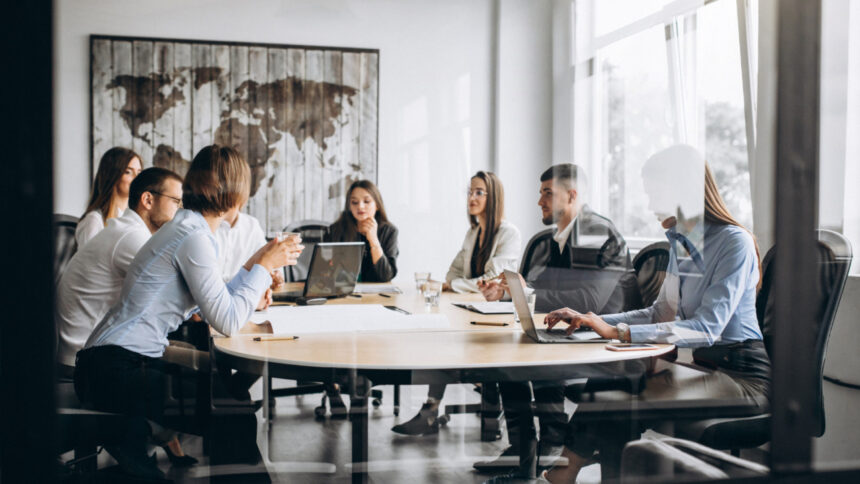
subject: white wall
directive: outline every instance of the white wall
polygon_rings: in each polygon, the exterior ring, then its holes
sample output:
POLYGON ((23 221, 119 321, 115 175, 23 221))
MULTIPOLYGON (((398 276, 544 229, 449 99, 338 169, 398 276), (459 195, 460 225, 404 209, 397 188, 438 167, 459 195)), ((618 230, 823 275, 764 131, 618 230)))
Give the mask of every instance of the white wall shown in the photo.
MULTIPOLYGON (((493 0, 311 0, 253 1, 208 0, 121 2, 108 0, 67 0, 56 2, 55 119, 55 210, 76 215, 83 211, 90 186, 89 133, 89 34, 376 48, 380 49, 379 183, 391 218, 401 231, 400 279, 410 279, 416 269, 432 270, 435 277, 443 277, 467 229, 464 192, 471 172, 491 167, 494 59, 493 0)), ((497 108, 504 138, 499 144, 499 168, 507 189, 511 219, 522 227, 526 240, 540 223, 533 203, 538 170, 529 164, 548 165, 551 133, 550 65, 551 55, 548 2, 504 1, 500 3, 503 12, 502 45, 512 53, 501 62, 503 96, 497 108), (513 186, 523 180, 531 182, 524 185, 528 210, 517 209, 523 191, 513 186)))
MULTIPOLYGON (((556 161, 552 159, 553 131, 552 115, 553 101, 552 81, 553 77, 552 54, 553 50, 552 3, 548 0, 502 0, 500 12, 499 66, 499 88, 497 163, 496 169, 505 184, 507 218, 520 229, 524 247, 533 234, 542 229, 540 209, 537 205, 541 173, 556 161)), ((570 160, 557 160, 564 163, 570 160)))

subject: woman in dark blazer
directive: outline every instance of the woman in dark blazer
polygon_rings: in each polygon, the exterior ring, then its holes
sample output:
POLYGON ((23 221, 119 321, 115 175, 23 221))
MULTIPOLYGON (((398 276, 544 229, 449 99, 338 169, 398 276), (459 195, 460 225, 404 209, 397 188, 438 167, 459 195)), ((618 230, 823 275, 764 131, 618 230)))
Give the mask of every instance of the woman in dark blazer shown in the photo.
MULTIPOLYGON (((347 192, 344 210, 339 217, 329 228, 325 241, 330 242, 363 242, 365 246, 359 276, 359 282, 389 282, 397 275, 396 259, 399 254, 397 242, 398 230, 388 219, 380 192, 374 183, 368 180, 360 180, 353 183, 347 192)), ((337 384, 326 385, 326 394, 328 398, 332 418, 346 418, 347 411, 337 384)))
POLYGON ((398 229, 388 220, 380 192, 373 182, 366 180, 359 180, 352 184, 347 193, 345 207, 340 216, 329 228, 325 241, 334 242, 364 242, 365 248, 359 278, 359 282, 387 282, 393 279, 397 273, 396 259, 399 253, 397 243, 398 229))

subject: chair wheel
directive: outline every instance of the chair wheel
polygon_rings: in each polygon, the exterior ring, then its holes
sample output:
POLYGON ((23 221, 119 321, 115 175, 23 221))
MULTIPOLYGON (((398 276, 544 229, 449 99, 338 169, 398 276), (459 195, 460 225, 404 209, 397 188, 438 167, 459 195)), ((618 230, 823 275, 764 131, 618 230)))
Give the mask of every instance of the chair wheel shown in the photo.
POLYGON ((319 406, 314 408, 314 414, 317 419, 322 419, 325 417, 326 413, 326 407, 324 406, 319 406))
POLYGON ((372 404, 374 408, 379 408, 381 404, 381 400, 376 398, 372 399, 372 404))
POLYGON ((441 415, 436 419, 440 426, 441 425, 446 425, 450 420, 450 415, 446 414, 442 414, 444 415, 441 415))
POLYGON ((399 416, 400 414, 400 408, 399 406, 395 406, 394 409, 394 414, 395 416, 399 416))

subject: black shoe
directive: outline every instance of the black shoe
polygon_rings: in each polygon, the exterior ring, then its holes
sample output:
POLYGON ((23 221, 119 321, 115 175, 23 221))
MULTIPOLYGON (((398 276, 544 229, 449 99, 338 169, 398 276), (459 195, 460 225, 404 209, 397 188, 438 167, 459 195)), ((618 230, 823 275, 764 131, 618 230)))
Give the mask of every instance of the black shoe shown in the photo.
POLYGON ((162 445, 161 448, 165 451, 172 466, 177 468, 188 467, 192 466, 198 463, 197 459, 191 456, 187 455, 179 456, 173 453, 167 445, 162 445))
POLYGON ((519 467, 519 449, 509 445, 499 456, 494 459, 485 461, 480 461, 473 464, 473 468, 482 473, 490 473, 506 471, 510 471, 519 467))
POLYGON ((439 427, 439 423, 437 419, 438 415, 438 405, 433 405, 425 403, 417 415, 410 420, 402 424, 395 425, 392 429, 393 432, 404 435, 426 435, 438 433, 439 427))

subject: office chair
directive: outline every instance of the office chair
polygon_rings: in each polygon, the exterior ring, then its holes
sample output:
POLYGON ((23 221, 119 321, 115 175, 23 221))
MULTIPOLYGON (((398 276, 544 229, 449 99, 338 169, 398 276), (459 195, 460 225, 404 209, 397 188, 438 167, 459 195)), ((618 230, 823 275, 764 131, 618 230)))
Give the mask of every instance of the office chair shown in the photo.
POLYGON ((314 247, 316 244, 323 241, 328 231, 329 224, 320 220, 309 220, 302 220, 291 223, 282 230, 285 232, 295 232, 300 234, 302 238, 302 243, 305 247, 298 260, 296 265, 285 268, 285 282, 301 282, 307 279, 309 268, 314 247))
POLYGON ((663 282, 669 259, 669 246, 668 242, 662 241, 651 244, 640 250, 633 260, 633 266, 638 283, 641 300, 641 307, 650 307, 656 299, 663 282))
POLYGON ((55 287, 59 282, 60 277, 77 249, 75 237, 75 233, 79 218, 70 215, 62 214, 53 214, 53 221, 54 259, 54 279, 55 287))
MULTIPOLYGON (((813 409, 815 420, 812 436, 821 437, 825 430, 825 418, 822 383, 827 344, 848 275, 853 256, 850 242, 841 234, 820 228, 817 232, 819 242, 818 251, 819 276, 818 283, 820 301, 819 314, 816 327, 814 362, 817 375, 813 409)), ((715 449, 730 450, 733 456, 738 456, 741 449, 755 448, 770 441, 771 419, 769 413, 757 416, 734 419, 712 419, 694 422, 676 423, 675 436, 695 441, 715 449)), ((762 263, 762 285, 756 301, 756 311, 767 351, 770 357, 773 331, 779 330, 773 316, 774 302, 771 294, 775 275, 773 263, 776 251, 776 246, 767 253, 762 263)))

